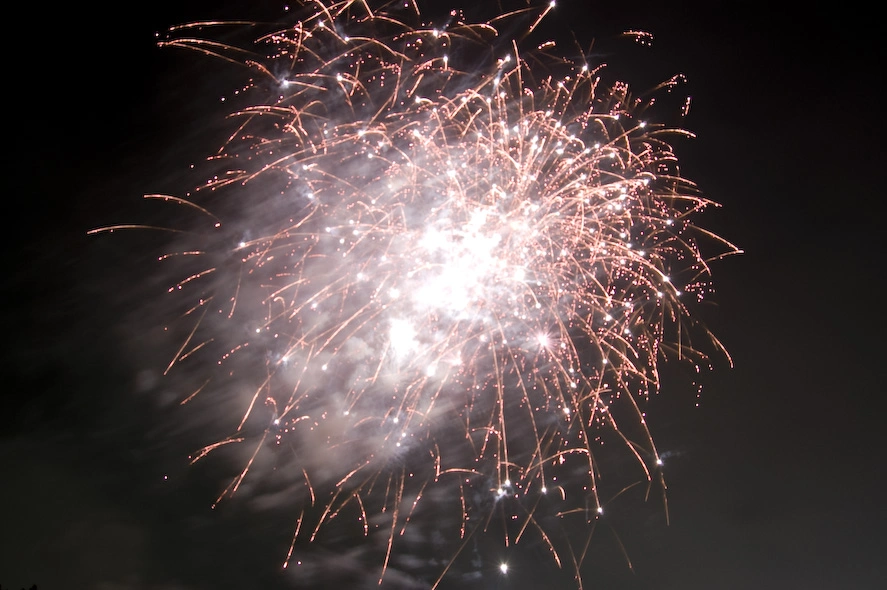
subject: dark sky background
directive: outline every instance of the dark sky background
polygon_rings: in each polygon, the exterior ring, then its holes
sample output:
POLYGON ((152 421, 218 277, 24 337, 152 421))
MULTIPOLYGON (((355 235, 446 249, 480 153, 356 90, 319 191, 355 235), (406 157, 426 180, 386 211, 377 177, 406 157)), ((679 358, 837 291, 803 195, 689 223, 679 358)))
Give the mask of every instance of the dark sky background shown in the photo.
MULTIPOLYGON (((694 105, 685 123, 699 138, 677 146, 685 174, 723 207, 704 222, 747 252, 716 265, 717 308, 710 311, 709 324, 734 356, 735 368, 720 367, 708 379, 698 408, 694 391, 677 378, 650 409, 651 430, 665 453, 671 523, 666 527, 659 502, 641 503, 612 518, 634 567, 628 568, 605 529, 597 536, 585 575, 586 588, 649 589, 863 589, 883 587, 887 572, 885 471, 884 255, 883 51, 871 6, 863 3, 663 2, 600 3, 563 0, 548 25, 590 40, 637 28, 655 33, 652 49, 626 49, 661 79, 679 71, 687 74, 694 105)), ((215 147, 210 121, 218 109, 212 74, 226 72, 208 59, 155 48, 153 34, 172 24, 211 17, 252 17, 256 7, 194 1, 179 5, 150 3, 114 6, 33 4, 18 21, 7 20, 4 130, 6 153, 6 251, 2 293, 3 373, 0 409, 0 583, 3 588, 176 590, 294 587, 279 567, 293 522, 271 513, 254 514, 235 501, 213 512, 209 507, 224 482, 207 469, 187 467, 185 457, 196 445, 162 401, 142 394, 144 381, 165 362, 150 340, 130 331, 146 321, 138 305, 158 283, 143 280, 154 251, 145 237, 89 238, 88 228, 153 215, 139 202, 142 193, 187 191, 187 165, 215 147)), ((539 554, 518 552, 507 577, 487 563, 483 588, 568 587, 539 554)), ((359 575, 317 587, 363 588, 359 575)), ((336 562, 317 547, 314 559, 336 562)))

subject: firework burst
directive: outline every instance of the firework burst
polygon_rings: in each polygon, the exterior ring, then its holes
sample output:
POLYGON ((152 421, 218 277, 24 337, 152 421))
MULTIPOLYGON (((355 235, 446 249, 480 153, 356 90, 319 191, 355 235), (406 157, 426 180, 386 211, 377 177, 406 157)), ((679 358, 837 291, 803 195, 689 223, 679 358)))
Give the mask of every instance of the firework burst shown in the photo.
MULTIPOLYGON (((472 535, 493 531, 509 545, 533 537, 559 565, 579 573, 590 532, 572 540, 558 523, 570 519, 592 524, 615 491, 602 492, 601 445, 628 458, 634 482, 660 481, 660 457, 647 428, 641 404, 659 388, 658 364, 667 357, 681 358, 698 367, 721 345, 692 320, 687 306, 706 292, 710 261, 738 250, 692 222, 710 204, 680 175, 669 138, 688 133, 642 119, 653 99, 635 98, 624 83, 605 83, 603 66, 556 57, 553 42, 525 50, 524 41, 554 4, 471 24, 455 11, 438 27, 427 25, 411 1, 373 9, 365 1, 307 2, 290 25, 268 29, 249 45, 216 40, 232 29, 257 34, 258 24, 206 22, 174 27, 160 45, 193 49, 246 67, 248 81, 237 96, 236 129, 211 161, 219 170, 188 200, 153 194, 200 212, 205 227, 187 232, 194 244, 166 256, 198 265, 170 288, 171 297, 191 302, 181 319, 188 327, 168 368, 206 376, 191 398, 248 387, 233 434, 195 453, 195 461, 222 447, 250 445, 243 469, 218 498, 234 494, 265 454, 272 456, 298 510, 288 564, 299 541, 316 541, 335 520, 353 523, 352 534, 384 538, 379 563, 383 577, 413 518, 426 504, 458 524, 452 533, 462 546, 472 535), (517 38, 504 38, 498 31, 503 23, 524 23, 517 38)), ((666 92, 682 80, 677 76, 659 87, 666 92)), ((435 575, 438 583, 450 568, 447 561, 435 575)))

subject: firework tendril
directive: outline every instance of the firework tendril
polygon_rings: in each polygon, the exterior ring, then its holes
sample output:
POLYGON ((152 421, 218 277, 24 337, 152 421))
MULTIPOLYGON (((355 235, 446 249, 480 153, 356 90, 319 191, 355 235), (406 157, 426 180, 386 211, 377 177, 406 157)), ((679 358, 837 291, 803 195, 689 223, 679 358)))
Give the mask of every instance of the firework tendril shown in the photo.
MULTIPOLYGON (((163 257, 197 264, 172 285, 170 295, 193 302, 180 319, 188 326, 166 372, 179 369, 206 376, 191 398, 237 389, 240 411, 230 436, 195 453, 194 462, 221 447, 248 445, 247 462, 218 499, 234 494, 246 478, 267 476, 257 465, 271 463, 298 512, 286 562, 335 523, 353 535, 380 539, 380 583, 418 512, 426 508, 453 523, 454 543, 462 548, 473 535, 494 534, 509 546, 531 537, 581 584, 580 569, 595 522, 617 490, 605 491, 601 455, 624 455, 617 482, 661 483, 660 456, 646 426, 643 405, 660 387, 659 364, 665 358, 685 359, 692 367, 708 366, 710 352, 726 355, 717 340, 691 317, 690 307, 707 294, 710 262, 739 250, 693 222, 711 203, 680 175, 670 139, 690 133, 642 119, 655 99, 633 96, 625 83, 605 83, 605 66, 557 57, 553 41, 528 49, 525 42, 553 5, 497 16, 489 22, 469 23, 455 10, 440 26, 426 25, 412 1, 373 8, 363 1, 315 1, 302 6, 291 24, 261 31, 259 24, 206 22, 174 27, 159 45, 192 49, 245 67, 248 81, 239 93, 235 130, 211 160, 221 171, 186 199, 150 194, 186 207, 204 218, 203 228, 185 231, 196 243, 163 257), (569 538, 564 521, 585 522, 579 539, 569 538), (524 23, 517 36, 504 38, 501 23, 524 23), (249 31, 250 43, 231 43, 230 30, 249 31)), ((678 75, 657 88, 666 93, 683 80, 678 75)), ((454 562, 445 560, 436 575, 436 587, 454 562)))

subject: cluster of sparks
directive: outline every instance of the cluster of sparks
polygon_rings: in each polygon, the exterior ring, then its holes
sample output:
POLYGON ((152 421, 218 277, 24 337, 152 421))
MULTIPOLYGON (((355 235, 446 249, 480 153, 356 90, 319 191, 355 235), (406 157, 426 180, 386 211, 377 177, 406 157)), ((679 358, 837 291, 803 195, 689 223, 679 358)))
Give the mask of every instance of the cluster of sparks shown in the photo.
MULTIPOLYGON (((459 540, 493 529, 509 546, 530 535, 542 543, 558 565, 579 572, 588 538, 565 540, 554 523, 570 518, 591 524, 606 505, 598 453, 622 451, 640 483, 660 481, 662 461, 646 426, 643 403, 659 389, 659 361, 679 357, 698 367, 708 362, 702 348, 721 350, 717 340, 693 322, 687 306, 706 295, 710 261, 738 250, 692 221, 710 203, 680 174, 669 138, 688 133, 641 119, 653 100, 634 98, 625 83, 604 83, 604 66, 556 58, 552 41, 525 52, 521 44, 553 6, 501 16, 485 23, 469 24, 455 11, 438 27, 424 24, 412 0, 374 9, 359 0, 318 0, 304 5, 295 23, 264 34, 248 49, 203 36, 232 23, 198 23, 174 28, 160 45, 192 49, 246 66, 250 80, 239 96, 259 100, 232 113, 238 127, 213 159, 224 168, 187 200, 153 194, 205 214, 209 247, 176 251, 201 264, 169 290, 194 302, 183 317, 190 326, 167 371, 192 363, 196 372, 212 354, 214 371, 194 395, 212 396, 212 382, 241 391, 239 422, 232 435, 197 452, 194 461, 229 444, 251 444, 245 466, 218 499, 235 493, 263 453, 277 453, 299 506, 288 564, 300 540, 315 541, 335 519, 353 522, 355 534, 383 537, 382 577, 412 519, 424 503, 456 521, 459 540), (236 205, 240 219, 226 222, 209 210, 220 194, 236 205), (526 21, 519 39, 501 39, 497 23, 526 21)), ((665 92, 681 81, 678 76, 663 84, 665 92)))

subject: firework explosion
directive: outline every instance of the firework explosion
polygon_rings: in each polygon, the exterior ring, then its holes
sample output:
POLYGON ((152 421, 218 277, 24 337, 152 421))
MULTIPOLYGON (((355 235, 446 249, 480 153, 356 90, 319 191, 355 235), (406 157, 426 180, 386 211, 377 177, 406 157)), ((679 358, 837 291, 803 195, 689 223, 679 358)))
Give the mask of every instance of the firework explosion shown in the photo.
MULTIPOLYGON (((475 534, 495 534, 508 545, 531 538, 578 579, 590 532, 571 540, 561 523, 570 519, 593 524, 618 489, 603 493, 600 454, 625 456, 617 481, 660 482, 660 457, 646 427, 642 403, 659 388, 658 364, 664 358, 682 358, 697 368, 708 363, 703 348, 721 350, 716 340, 692 321, 687 305, 706 294, 709 261, 738 250, 692 223, 696 213, 710 205, 680 173, 668 138, 687 133, 641 119, 653 100, 633 97, 625 83, 603 83, 604 67, 556 57, 554 42, 525 50, 522 44, 554 4, 471 25, 456 11, 437 27, 426 25, 412 1, 372 10, 364 1, 308 2, 290 26, 271 29, 249 45, 213 40, 233 23, 199 23, 173 28, 160 45, 192 49, 245 66, 250 77, 237 96, 245 105, 232 114, 238 127, 211 161, 220 171, 187 200, 152 194, 202 213, 205 230, 191 231, 195 244, 163 257, 197 264, 170 288, 171 296, 188 301, 181 346, 167 369, 204 375, 191 398, 238 391, 238 424, 232 435, 196 453, 195 462, 216 449, 250 445, 246 462, 219 501, 271 461, 298 511, 286 565, 298 558, 299 541, 313 542, 335 523, 349 534, 380 539, 380 576, 384 576, 417 513, 424 508, 460 523, 451 533, 461 548, 475 534), (503 38, 498 29, 505 23, 524 23, 516 38, 503 38), (237 212, 224 221, 221 202, 237 212), (702 347, 688 341, 690 332, 701 335, 702 347)), ((445 576, 453 561, 443 561, 434 586, 445 576)), ((666 92, 681 81, 677 76, 660 87, 666 92)), ((238 25, 255 37, 258 25, 238 25)))

